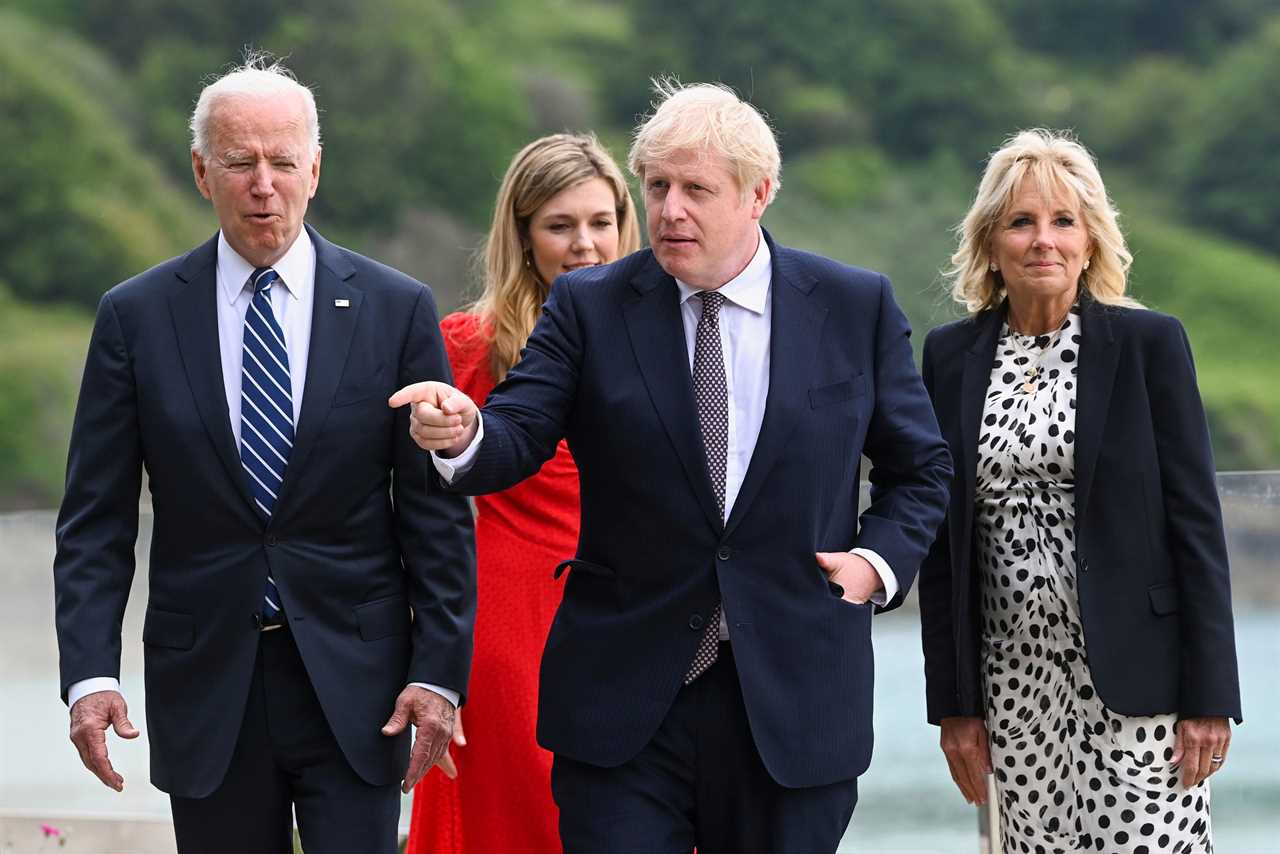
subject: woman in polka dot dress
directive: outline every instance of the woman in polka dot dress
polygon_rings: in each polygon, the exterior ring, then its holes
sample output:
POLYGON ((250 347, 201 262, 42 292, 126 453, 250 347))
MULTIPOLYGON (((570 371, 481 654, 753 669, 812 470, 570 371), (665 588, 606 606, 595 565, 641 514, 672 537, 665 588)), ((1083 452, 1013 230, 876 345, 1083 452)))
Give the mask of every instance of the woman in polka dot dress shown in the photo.
POLYGON ((948 519, 920 573, 921 605, 930 721, 941 725, 941 744, 953 777, 968 801, 983 804, 992 773, 1005 852, 1212 852, 1208 777, 1226 764, 1231 719, 1241 720, 1227 562, 1207 430, 1185 334, 1176 319, 1143 309, 1124 295, 1129 256, 1092 157, 1078 143, 1062 135, 1032 130, 1015 136, 991 158, 953 260, 954 293, 973 315, 933 331, 925 344, 924 376, 957 467, 948 519))

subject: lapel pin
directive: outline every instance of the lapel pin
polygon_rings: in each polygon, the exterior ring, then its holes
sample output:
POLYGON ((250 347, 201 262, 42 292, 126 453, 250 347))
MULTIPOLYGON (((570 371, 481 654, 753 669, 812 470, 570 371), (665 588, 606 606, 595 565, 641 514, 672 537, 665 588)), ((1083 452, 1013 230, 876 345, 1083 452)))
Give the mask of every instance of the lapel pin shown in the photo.
POLYGON ((350 308, 350 299, 335 299, 334 302, 335 307, 340 308, 350 308))

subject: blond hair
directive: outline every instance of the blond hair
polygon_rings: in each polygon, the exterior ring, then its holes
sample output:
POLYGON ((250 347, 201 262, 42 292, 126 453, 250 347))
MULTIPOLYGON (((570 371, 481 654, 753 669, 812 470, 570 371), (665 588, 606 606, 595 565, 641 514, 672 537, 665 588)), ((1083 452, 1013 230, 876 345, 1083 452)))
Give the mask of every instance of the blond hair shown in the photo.
POLYGON ((635 130, 628 160, 629 170, 642 181, 646 164, 667 158, 678 152, 691 151, 703 154, 719 154, 727 160, 737 180, 744 202, 764 178, 771 179, 771 191, 766 203, 771 203, 780 187, 781 158, 775 135, 765 119, 755 107, 739 98, 730 88, 721 84, 698 83, 684 86, 672 77, 652 80, 656 99, 651 113, 635 130))
POLYGON ((555 134, 532 141, 516 154, 504 175, 495 206, 491 225, 482 253, 483 292, 468 310, 482 318, 481 331, 489 343, 490 368, 495 382, 500 382, 516 363, 538 318, 551 284, 542 281, 526 252, 530 220, 539 208, 559 193, 595 178, 603 178, 613 191, 616 202, 619 258, 638 250, 640 241, 635 209, 622 172, 593 134, 555 134))
POLYGON ((1038 128, 1020 131, 1006 140, 990 157, 971 208, 957 228, 958 246, 945 273, 953 300, 964 305, 971 314, 997 307, 1005 297, 1005 287, 999 272, 989 270, 992 237, 997 222, 1006 214, 1022 181, 1029 176, 1046 199, 1065 193, 1077 200, 1092 249, 1089 266, 1080 276, 1079 287, 1100 303, 1139 307, 1139 302, 1126 295, 1127 275, 1133 260, 1118 224, 1118 213, 1106 191, 1096 163, 1089 151, 1068 133, 1038 128))

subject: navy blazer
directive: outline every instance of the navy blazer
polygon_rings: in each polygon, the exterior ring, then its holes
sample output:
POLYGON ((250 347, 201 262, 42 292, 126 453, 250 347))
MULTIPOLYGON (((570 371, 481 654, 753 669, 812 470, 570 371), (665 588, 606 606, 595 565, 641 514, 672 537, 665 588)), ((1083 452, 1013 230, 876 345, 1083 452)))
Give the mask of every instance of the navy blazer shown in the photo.
MULTIPOLYGON (((1226 716, 1241 720, 1226 547, 1208 431, 1186 333, 1175 318, 1151 311, 1107 306, 1086 297, 1082 298, 1075 439, 1075 543, 1078 593, 1093 686, 1108 709, 1126 715, 1226 716)), ((947 716, 984 716, 980 653, 980 580, 975 569, 973 522, 977 451, 985 398, 1005 307, 933 329, 924 346, 924 379, 957 466, 947 518, 921 569, 920 591, 928 718, 934 724, 947 716)))
POLYGON ((473 495, 501 490, 534 473, 565 436, 581 473, 581 538, 541 662, 538 742, 558 754, 603 767, 620 765, 642 750, 668 712, 716 602, 723 600, 752 735, 770 775, 787 787, 812 786, 856 777, 868 766, 872 740, 872 607, 842 600, 815 561, 814 552, 867 547, 885 557, 901 587, 890 608, 902 603, 942 516, 951 466, 909 347, 909 328, 884 276, 776 245, 767 235, 773 259, 769 390, 759 439, 727 524, 719 518, 700 435, 676 284, 647 249, 607 266, 559 277, 521 360, 483 408, 485 434, 472 466, 454 486, 473 495), (858 522, 859 462, 864 451, 873 462, 871 504, 858 522))
POLYGON ((309 364, 295 441, 273 518, 267 523, 254 506, 229 423, 217 332, 216 238, 111 289, 99 303, 71 439, 65 496, 59 513, 54 573, 62 691, 87 676, 119 676, 120 628, 134 570, 141 470, 147 471, 154 515, 144 641, 147 712, 153 784, 172 794, 193 799, 213 792, 225 774, 240 727, 258 647, 257 620, 268 570, 278 585, 292 630, 324 712, 349 763, 371 785, 397 782, 407 765, 407 733, 393 740, 379 732, 408 681, 428 682, 466 692, 474 611, 474 551, 466 499, 440 490, 407 432, 407 409, 392 411, 385 402, 397 387, 429 377, 450 378, 431 291, 403 274, 334 245, 309 229, 317 260, 309 364))

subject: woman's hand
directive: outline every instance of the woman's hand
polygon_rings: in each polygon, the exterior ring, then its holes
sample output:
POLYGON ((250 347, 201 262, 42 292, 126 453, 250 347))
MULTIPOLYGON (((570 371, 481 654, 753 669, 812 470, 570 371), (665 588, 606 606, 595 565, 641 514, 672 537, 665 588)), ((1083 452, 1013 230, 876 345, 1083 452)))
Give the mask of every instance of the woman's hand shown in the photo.
POLYGON ((946 757, 952 778, 968 803, 979 805, 985 804, 987 799, 987 787, 986 776, 992 773, 988 734, 983 719, 979 717, 948 717, 941 720, 940 746, 946 757))
POLYGON ((1201 783, 1211 775, 1221 769, 1225 761, 1231 738, 1230 724, 1226 717, 1198 717, 1181 719, 1175 726, 1176 737, 1172 764, 1182 768, 1182 781, 1185 788, 1190 788, 1201 783))

